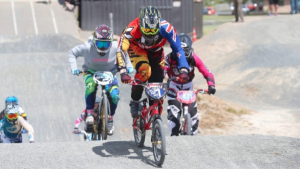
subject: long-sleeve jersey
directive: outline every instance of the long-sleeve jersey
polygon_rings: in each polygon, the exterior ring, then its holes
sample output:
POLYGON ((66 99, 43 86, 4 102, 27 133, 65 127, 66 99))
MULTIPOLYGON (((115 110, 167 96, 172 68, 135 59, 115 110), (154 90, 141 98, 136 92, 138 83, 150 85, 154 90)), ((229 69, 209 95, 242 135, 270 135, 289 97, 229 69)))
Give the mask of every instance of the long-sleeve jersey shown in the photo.
POLYGON ((86 116, 87 116, 86 110, 83 110, 83 111, 77 119, 76 119, 74 128, 79 128, 81 122, 86 120, 86 116))
MULTIPOLYGON (((109 71, 115 74, 117 73, 116 60, 117 42, 115 41, 112 42, 112 45, 109 51, 103 56, 97 53, 97 52, 94 45, 93 46, 92 35, 86 42, 71 49, 68 54, 69 59, 69 63, 71 67, 72 70, 77 69, 77 64, 76 59, 79 57, 84 57, 84 63, 82 67, 85 72, 89 69, 96 71, 109 71)), ((129 57, 125 62, 127 67, 132 67, 129 57)))
POLYGON ((184 68, 190 69, 189 68, 189 67, 186 60, 183 49, 181 47, 181 43, 179 37, 178 37, 175 29, 170 23, 163 19, 161 19, 161 25, 160 29, 158 33, 155 37, 155 43, 151 42, 151 43, 146 41, 142 35, 139 26, 139 18, 137 18, 131 22, 125 29, 121 35, 117 52, 117 62, 118 68, 119 70, 125 68, 127 67, 124 63, 124 62, 126 58, 126 54, 130 46, 130 44, 134 44, 144 50, 148 52, 156 52, 163 49, 162 48, 166 42, 167 40, 170 44, 173 52, 177 54, 178 67, 179 69, 184 68))
MULTIPOLYGON (((200 73, 202 73, 204 77, 207 81, 208 86, 211 85, 215 86, 214 76, 206 67, 203 63, 201 59, 194 53, 193 54, 193 58, 189 59, 189 72, 188 74, 189 78, 189 82, 192 81, 195 75, 194 72, 194 67, 197 67, 200 73)), ((169 78, 173 77, 177 77, 181 74, 180 73, 177 66, 177 61, 175 60, 175 56, 176 57, 174 53, 171 53, 167 55, 165 59, 165 74, 167 74, 169 78)), ((173 82, 177 83, 176 81, 173 82)))
POLYGON ((5 135, 6 136, 10 138, 15 138, 19 137, 20 134, 22 134, 22 127, 27 131, 28 135, 29 141, 33 141, 34 139, 34 132, 33 128, 23 117, 19 116, 15 124, 14 125, 8 122, 6 117, 3 118, 0 122, 0 132, 2 129, 5 135))

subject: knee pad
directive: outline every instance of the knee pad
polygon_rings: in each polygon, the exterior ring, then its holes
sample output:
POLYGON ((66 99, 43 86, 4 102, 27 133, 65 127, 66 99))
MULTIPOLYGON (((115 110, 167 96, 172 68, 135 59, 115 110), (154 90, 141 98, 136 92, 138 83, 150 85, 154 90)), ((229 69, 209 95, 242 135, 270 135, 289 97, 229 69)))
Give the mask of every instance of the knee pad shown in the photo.
POLYGON ((116 106, 118 103, 118 102, 120 99, 119 89, 118 86, 112 86, 110 90, 109 91, 111 97, 112 103, 114 103, 116 106))
POLYGON ((148 62, 139 62, 136 66, 137 74, 136 72, 135 78, 138 79, 143 80, 141 81, 145 82, 150 78, 151 74, 151 68, 148 62))
POLYGON ((171 105, 169 106, 168 107, 168 117, 167 115, 168 123, 168 127, 171 133, 171 135, 178 135, 180 126, 180 111, 176 106, 172 105, 171 105))
POLYGON ((85 79, 85 83, 86 87, 84 88, 86 88, 85 93, 86 91, 86 97, 95 91, 96 85, 97 84, 93 81, 93 77, 91 75, 87 75, 83 78, 85 79))

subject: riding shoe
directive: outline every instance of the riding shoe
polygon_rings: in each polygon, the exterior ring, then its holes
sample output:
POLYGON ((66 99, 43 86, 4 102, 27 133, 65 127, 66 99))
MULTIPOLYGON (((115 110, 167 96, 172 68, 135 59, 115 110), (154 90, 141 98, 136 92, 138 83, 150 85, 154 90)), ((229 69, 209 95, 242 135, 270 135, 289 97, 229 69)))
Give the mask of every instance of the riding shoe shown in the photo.
POLYGON ((139 113, 138 115, 139 111, 139 105, 140 105, 138 101, 131 100, 129 106, 130 104, 130 111, 133 118, 138 117, 139 113))
POLYGON ((94 118, 93 115, 88 115, 86 119, 86 129, 88 133, 94 132, 93 131, 94 118))
POLYGON ((109 120, 108 123, 108 135, 113 135, 114 131, 114 127, 113 120, 109 120))

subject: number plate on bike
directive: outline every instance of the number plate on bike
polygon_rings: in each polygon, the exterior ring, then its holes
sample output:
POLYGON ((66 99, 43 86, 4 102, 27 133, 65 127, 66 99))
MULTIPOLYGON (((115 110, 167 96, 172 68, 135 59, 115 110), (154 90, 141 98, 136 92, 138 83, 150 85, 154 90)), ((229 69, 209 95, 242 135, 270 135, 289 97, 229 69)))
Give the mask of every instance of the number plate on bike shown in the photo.
POLYGON ((146 89, 146 93, 152 98, 155 99, 159 99, 163 97, 165 93, 162 83, 149 83, 146 89))
POLYGON ((183 103, 188 104, 194 102, 196 100, 196 96, 194 92, 192 91, 188 91, 189 90, 185 91, 178 91, 177 96, 177 100, 183 103))
POLYGON ((98 71, 94 73, 93 78, 93 79, 96 84, 105 85, 112 83, 114 79, 113 74, 111 72, 103 71, 104 72, 100 71, 98 71))

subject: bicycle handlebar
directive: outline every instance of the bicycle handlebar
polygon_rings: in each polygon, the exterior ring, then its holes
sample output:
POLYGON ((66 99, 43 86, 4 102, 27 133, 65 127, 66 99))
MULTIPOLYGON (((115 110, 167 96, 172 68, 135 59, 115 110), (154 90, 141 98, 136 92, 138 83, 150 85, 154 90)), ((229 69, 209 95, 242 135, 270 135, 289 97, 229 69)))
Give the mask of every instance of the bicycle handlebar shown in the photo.
MULTIPOLYGON (((149 84, 147 82, 143 82, 139 79, 131 79, 129 85, 139 85, 145 87, 149 84)), ((173 78, 169 78, 167 82, 167 86, 169 86, 169 83, 173 80, 175 80, 179 78, 177 77, 171 77, 173 78)), ((155 81, 154 83, 156 83, 155 81)), ((159 81, 158 83, 160 83, 159 81)))
POLYGON ((86 75, 86 72, 81 70, 80 69, 78 76, 81 75, 86 75))
POLYGON ((205 94, 209 94, 209 93, 208 89, 199 89, 194 93, 196 94, 200 93, 205 94))

